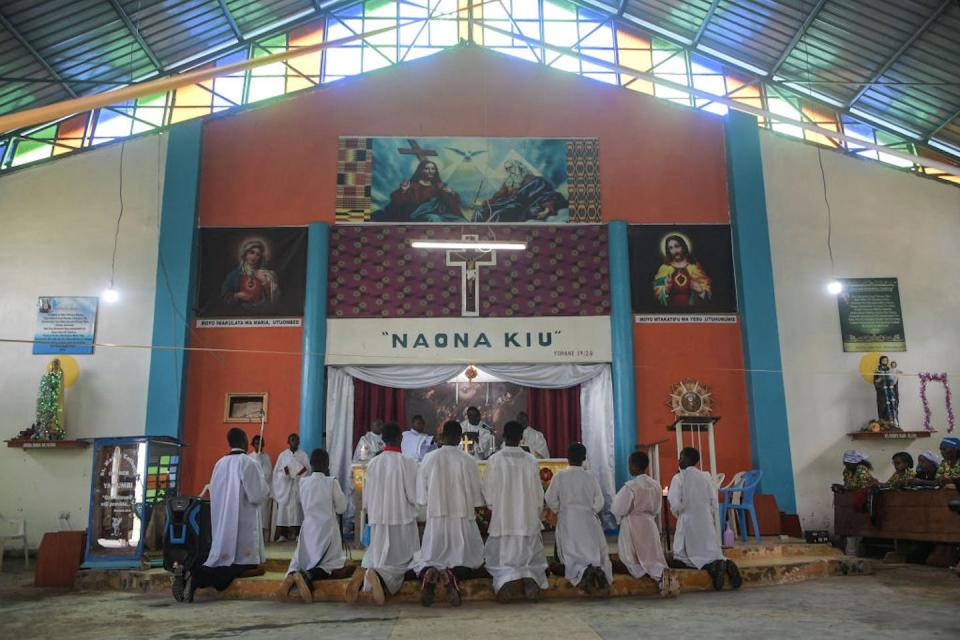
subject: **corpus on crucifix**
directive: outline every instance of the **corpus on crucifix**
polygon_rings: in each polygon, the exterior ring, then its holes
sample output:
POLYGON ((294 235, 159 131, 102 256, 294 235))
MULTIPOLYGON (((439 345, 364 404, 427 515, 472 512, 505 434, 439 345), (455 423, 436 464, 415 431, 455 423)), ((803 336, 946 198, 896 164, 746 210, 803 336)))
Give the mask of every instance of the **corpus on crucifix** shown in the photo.
MULTIPOLYGON (((459 266, 461 270, 461 296, 462 304, 461 315, 466 316, 479 316, 479 293, 480 267, 496 265, 496 250, 482 251, 470 249, 447 250, 446 265, 451 266, 459 266)), ((463 235, 461 240, 470 241, 476 241, 480 238, 475 235, 463 235)))

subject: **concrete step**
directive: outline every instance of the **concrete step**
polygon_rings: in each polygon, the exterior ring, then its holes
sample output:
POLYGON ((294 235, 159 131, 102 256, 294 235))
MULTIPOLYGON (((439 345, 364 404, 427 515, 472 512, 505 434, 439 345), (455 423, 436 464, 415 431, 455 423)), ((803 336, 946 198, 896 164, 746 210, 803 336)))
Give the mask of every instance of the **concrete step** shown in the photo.
MULTIPOLYGON (((737 561, 746 587, 776 586, 841 574, 841 563, 847 558, 833 553, 821 556, 801 553, 794 555, 782 555, 765 558, 758 554, 737 561)), ((78 572, 76 584, 80 590, 118 590, 162 595, 170 594, 172 575, 160 569, 145 570, 83 570, 78 572)), ((236 580, 227 590, 219 593, 209 589, 201 590, 196 597, 203 599, 278 600, 276 592, 284 576, 285 565, 281 571, 270 571, 262 576, 236 580)), ((610 590, 610 597, 641 596, 656 596, 659 592, 657 583, 650 578, 635 579, 627 575, 616 575, 610 590)), ((711 580, 707 572, 688 569, 673 570, 678 580, 681 593, 713 590, 711 580)), ((343 602, 347 580, 326 580, 315 583, 314 600, 320 602, 343 602)), ((549 587, 541 596, 545 599, 582 598, 590 597, 561 577, 550 576, 549 587)), ((467 579, 461 583, 466 601, 494 600, 490 578, 467 579)), ((406 581, 398 594, 389 598, 391 602, 419 603, 419 585, 414 581, 406 581)), ((445 603, 443 589, 438 588, 437 603, 445 603)), ((369 594, 361 594, 360 602, 373 603, 369 594)), ((300 601, 295 592, 283 600, 300 601)))

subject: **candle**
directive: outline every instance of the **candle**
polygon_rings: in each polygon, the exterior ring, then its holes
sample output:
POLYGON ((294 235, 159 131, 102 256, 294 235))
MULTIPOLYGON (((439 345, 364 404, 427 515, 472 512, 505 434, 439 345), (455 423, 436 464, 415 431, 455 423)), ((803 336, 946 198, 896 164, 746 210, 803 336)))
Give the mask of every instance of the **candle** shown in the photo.
POLYGON ((668 487, 666 486, 664 486, 662 490, 662 495, 665 497, 669 496, 668 495, 668 487))

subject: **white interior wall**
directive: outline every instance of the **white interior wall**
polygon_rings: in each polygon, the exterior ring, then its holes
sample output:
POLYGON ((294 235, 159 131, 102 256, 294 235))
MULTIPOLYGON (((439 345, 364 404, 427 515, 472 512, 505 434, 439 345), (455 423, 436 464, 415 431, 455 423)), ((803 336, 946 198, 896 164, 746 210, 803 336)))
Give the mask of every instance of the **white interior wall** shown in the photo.
MULTIPOLYGON (((827 213, 815 147, 760 131, 791 446, 799 512, 804 528, 833 528, 831 483, 840 481, 842 451, 851 447, 869 453, 876 475, 885 480, 891 472, 890 455, 904 449, 915 455, 927 448, 936 448, 947 426, 943 387, 928 385, 928 398, 939 435, 912 441, 853 441, 846 435, 876 416, 875 391, 857 372, 862 354, 842 352, 837 300, 824 289, 832 276, 827 245, 827 213)), ((960 383, 960 336, 954 322, 960 312, 960 263, 955 259, 960 240, 960 188, 907 174, 885 166, 824 150, 822 158, 832 216, 832 242, 837 277, 898 277, 908 352, 889 354, 906 374, 900 378, 900 416, 903 429, 922 429, 923 415, 916 372, 950 372, 954 384, 960 383)))
MULTIPOLYGON (((0 290, 0 339, 31 340, 35 332, 37 300, 40 295, 97 296, 109 285, 115 225, 120 208, 120 145, 113 145, 0 176, 0 215, 3 243, 1 258, 6 283, 0 290)), ((122 296, 114 305, 101 301, 97 321, 96 342, 129 345, 150 345, 152 334, 160 203, 166 148, 165 134, 128 141, 123 151, 123 216, 120 227, 115 286, 122 296)), ((59 513, 69 512, 71 529, 86 529, 92 449, 26 450, 0 446, 0 515, 27 520, 30 546, 37 547, 44 532, 59 530, 59 513)), ((65 393, 67 437, 73 439, 144 434, 150 350, 98 346, 93 355, 73 355, 80 365, 80 380, 65 393)), ((32 355, 32 345, 0 342, 0 404, 3 408, 2 439, 10 438, 33 422, 39 380, 52 356, 32 355)))

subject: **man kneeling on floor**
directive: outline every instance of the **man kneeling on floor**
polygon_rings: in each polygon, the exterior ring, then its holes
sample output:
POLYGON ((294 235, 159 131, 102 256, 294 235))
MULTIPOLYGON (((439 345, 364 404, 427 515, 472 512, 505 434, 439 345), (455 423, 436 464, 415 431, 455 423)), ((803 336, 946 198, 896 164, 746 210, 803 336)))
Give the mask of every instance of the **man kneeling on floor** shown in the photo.
POLYGON ((280 596, 285 597, 295 584, 304 603, 312 603, 313 581, 344 577, 345 556, 340 533, 340 526, 337 516, 346 510, 347 500, 337 480, 329 476, 329 456, 326 450, 319 448, 313 450, 310 459, 312 474, 299 479, 299 497, 304 517, 296 548, 288 568, 288 574, 278 590, 280 596))
POLYGON ((205 563, 192 567, 179 567, 175 570, 173 591, 176 601, 192 602, 195 588, 212 587, 224 591, 236 577, 257 570, 257 565, 264 563, 263 539, 258 506, 268 499, 269 491, 258 463, 246 455, 248 448, 247 434, 239 428, 231 428, 226 435, 231 451, 219 460, 214 468, 210 483, 211 523, 211 548, 205 563))
POLYGON ((612 568, 607 542, 598 515, 604 506, 604 498, 598 482, 592 473, 583 467, 586 456, 586 449, 583 444, 576 442, 569 445, 567 456, 570 468, 556 472, 545 494, 545 500, 548 507, 559 515, 556 533, 556 543, 559 559, 563 566, 563 576, 574 586, 578 586, 591 595, 607 595, 613 578, 612 568))
POLYGON ((353 603, 357 600, 360 589, 373 594, 374 601, 381 606, 385 601, 385 590, 392 594, 397 593, 420 545, 417 523, 417 462, 401 452, 402 431, 396 422, 388 422, 382 427, 383 452, 368 462, 363 486, 362 503, 367 515, 370 528, 370 540, 364 555, 361 569, 357 569, 346 589, 346 600, 353 603))
POLYGON ((426 510, 426 521, 420 550, 416 553, 411 567, 421 581, 420 599, 423 606, 431 606, 435 598, 435 589, 438 584, 444 585, 448 602, 454 606, 460 606, 462 599, 459 581, 474 575, 483 562, 484 547, 476 519, 476 508, 485 506, 476 459, 459 449, 463 429, 457 421, 448 421, 443 426, 441 448, 427 454, 419 467, 417 477, 417 504, 426 510))
POLYGON ((486 568, 493 579, 493 587, 499 602, 508 602, 521 596, 533 602, 539 599, 540 591, 548 586, 546 575, 547 564, 542 541, 540 515, 544 505, 544 492, 540 479, 537 459, 519 447, 525 429, 519 422, 511 421, 504 424, 504 448, 490 457, 485 474, 483 492, 492 513, 484 555, 486 568))
POLYGON ((710 475, 696 468, 701 456, 697 449, 687 447, 680 452, 679 463, 680 471, 673 477, 668 494, 670 508, 677 520, 674 542, 674 560, 689 567, 706 570, 711 576, 714 589, 719 591, 723 586, 725 573, 729 578, 733 589, 741 587, 742 579, 739 570, 735 563, 724 558, 721 550, 715 517, 718 511, 717 489, 710 475))

